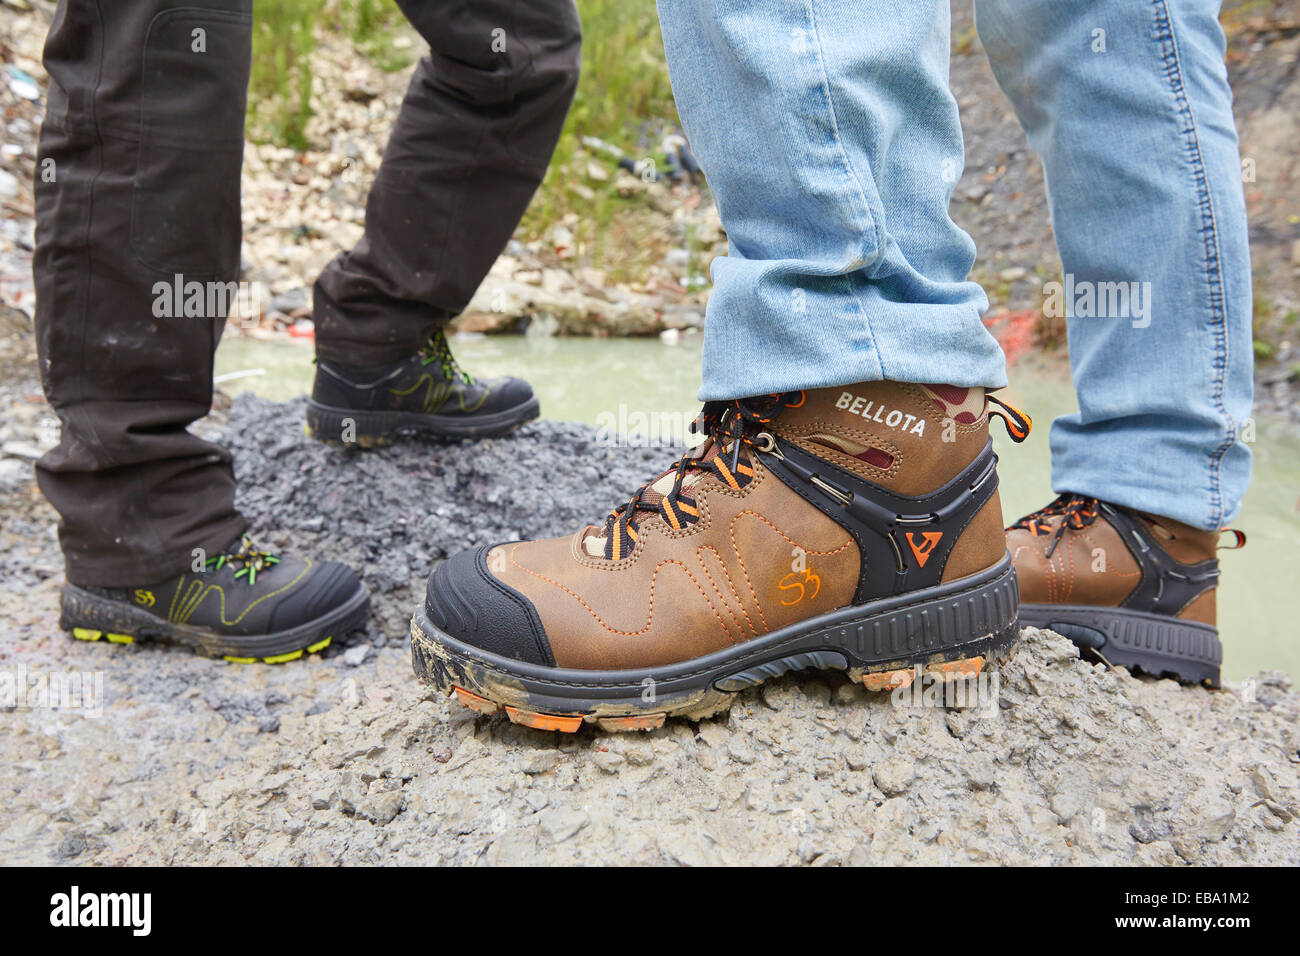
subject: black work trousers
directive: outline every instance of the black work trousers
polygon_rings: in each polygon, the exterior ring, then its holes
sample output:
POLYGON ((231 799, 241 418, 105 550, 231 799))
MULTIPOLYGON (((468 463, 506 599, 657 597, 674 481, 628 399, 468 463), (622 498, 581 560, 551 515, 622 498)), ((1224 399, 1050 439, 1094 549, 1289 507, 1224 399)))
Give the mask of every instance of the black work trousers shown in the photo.
MULTIPOLYGON (((215 554, 247 526, 234 506, 234 480, 229 453, 187 431, 211 407, 213 355, 227 317, 222 289, 238 279, 240 252, 240 175, 253 17, 251 0, 61 0, 44 49, 51 86, 37 165, 36 328, 46 397, 62 422, 61 442, 37 463, 39 486, 61 515, 60 536, 70 582, 85 586, 125 586, 165 579, 190 564, 194 547, 215 554), (207 308, 188 311, 174 294, 160 307, 159 283, 188 290, 195 281, 207 287, 207 308)), ((544 174, 577 83, 581 26, 571 0, 400 0, 401 9, 431 47, 418 63, 368 198, 364 239, 330 263, 314 286, 318 355, 332 361, 370 366, 412 355, 436 327, 463 309, 513 231, 544 174)))

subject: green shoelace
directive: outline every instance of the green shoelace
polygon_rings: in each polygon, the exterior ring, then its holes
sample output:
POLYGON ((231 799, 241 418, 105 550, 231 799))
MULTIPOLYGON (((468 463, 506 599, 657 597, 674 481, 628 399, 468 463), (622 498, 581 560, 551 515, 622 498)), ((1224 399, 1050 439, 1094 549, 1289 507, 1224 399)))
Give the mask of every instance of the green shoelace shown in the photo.
POLYGON ((236 551, 224 553, 206 560, 205 569, 209 571, 219 570, 229 564, 238 568, 233 576, 238 580, 242 579, 251 586, 255 583, 258 572, 281 562, 277 556, 255 548, 248 536, 244 534, 241 538, 240 548, 236 551))
POLYGON ((427 366, 434 363, 438 363, 445 378, 450 381, 458 379, 466 385, 474 385, 474 378, 460 368, 451 352, 443 329, 439 328, 431 336, 428 342, 420 350, 421 364, 427 366))

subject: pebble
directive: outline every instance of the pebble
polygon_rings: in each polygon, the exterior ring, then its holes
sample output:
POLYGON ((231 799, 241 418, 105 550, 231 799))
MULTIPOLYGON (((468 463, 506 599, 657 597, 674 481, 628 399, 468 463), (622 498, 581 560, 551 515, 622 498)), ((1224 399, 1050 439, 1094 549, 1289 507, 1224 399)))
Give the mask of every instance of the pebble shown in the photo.
POLYGON ((982 753, 972 754, 965 763, 963 768, 969 785, 972 790, 981 791, 991 790, 995 783, 994 764, 992 759, 989 755, 982 753))
POLYGON ((625 761, 624 757, 616 752, 605 750, 598 750, 593 755, 593 761, 600 770, 610 774, 617 773, 620 768, 624 765, 625 761))
POLYGON ((520 770, 524 773, 530 775, 537 775, 547 773, 556 767, 561 757, 560 752, 555 750, 532 750, 526 752, 520 760, 520 770))
POLYGON ((552 843, 560 843, 573 837, 591 821, 586 811, 573 809, 551 808, 538 814, 538 821, 542 832, 552 843))
POLYGON ((406 799, 404 794, 399 791, 390 791, 366 798, 357 810, 357 815, 380 826, 385 826, 398 816, 406 806, 406 799))
POLYGON ((651 765, 655 760, 655 751, 652 745, 644 741, 637 741, 628 745, 624 749, 623 754, 628 763, 634 766, 642 767, 651 765))
POLYGON ((906 791, 913 781, 915 774, 915 767, 910 761, 900 758, 889 758, 876 765, 873 770, 873 777, 876 784, 882 792, 889 796, 896 796, 906 791))
POLYGON ((753 764, 757 758, 754 750, 749 741, 743 737, 736 736, 728 744, 727 751, 731 758, 737 762, 746 765, 753 764))

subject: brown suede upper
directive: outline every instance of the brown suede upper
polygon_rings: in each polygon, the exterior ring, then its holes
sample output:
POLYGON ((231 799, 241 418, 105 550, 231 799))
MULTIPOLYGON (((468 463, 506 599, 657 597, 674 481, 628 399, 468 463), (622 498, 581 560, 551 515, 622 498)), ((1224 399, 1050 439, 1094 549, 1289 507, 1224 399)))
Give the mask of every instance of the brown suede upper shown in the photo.
MULTIPOLYGON (((488 571, 533 602, 559 667, 605 669, 657 666, 691 659, 852 603, 859 576, 860 551, 851 535, 753 459, 754 477, 737 491, 709 472, 691 488, 700 518, 675 531, 657 513, 640 518, 638 539, 630 555, 617 561, 593 555, 583 542, 600 528, 585 528, 570 537, 499 545, 486 556, 488 571)), ((922 385, 870 383, 807 392, 801 406, 785 410, 769 428, 774 434, 873 482, 908 495, 929 493, 944 485, 979 455, 989 436, 981 389, 962 404, 960 390, 948 390, 951 405, 922 385)), ((1005 555, 1000 506, 995 495, 962 533, 943 573, 945 581, 989 568, 1005 555)))
MULTIPOLYGON (((1067 527, 1049 559, 1047 553, 1064 518, 1060 514, 1044 518, 1038 534, 1025 527, 1011 527, 1006 534, 1007 546, 1016 567, 1022 602, 1029 604, 1062 604, 1119 607, 1142 579, 1139 566, 1116 528, 1102 514, 1084 528, 1067 527)), ((1168 518, 1130 511, 1144 522, 1157 542, 1174 559, 1187 565, 1215 558, 1218 534, 1197 529, 1168 518)), ((1215 626, 1215 588, 1211 585, 1181 608, 1176 617, 1215 626)))

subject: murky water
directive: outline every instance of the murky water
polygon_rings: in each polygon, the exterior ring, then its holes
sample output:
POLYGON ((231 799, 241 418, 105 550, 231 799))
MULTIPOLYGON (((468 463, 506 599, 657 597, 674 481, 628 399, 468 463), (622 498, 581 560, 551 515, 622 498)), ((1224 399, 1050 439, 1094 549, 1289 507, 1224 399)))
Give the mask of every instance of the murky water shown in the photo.
MULTIPOLYGON (((514 374, 530 379, 540 398, 545 417, 577 421, 657 438, 678 436, 699 408, 695 397, 700 381, 700 338, 697 334, 670 346, 657 340, 458 336, 452 345, 464 368, 483 376, 514 374)), ((1300 529, 1300 434, 1287 423, 1263 420, 1257 423, 1254 480, 1236 525, 1250 536, 1244 550, 1221 553, 1224 580, 1219 594, 1219 622, 1225 646, 1224 678, 1237 681, 1262 669, 1281 669, 1300 676, 1300 583, 1295 568, 1300 529)), ((1050 500, 1048 426, 1053 418, 1077 409, 1065 368, 1020 366, 1012 371, 1014 398, 1038 423, 1027 443, 1016 447, 997 429, 1003 507, 1008 521, 1050 500)), ((217 355, 217 374, 261 368, 265 374, 230 379, 220 386, 231 394, 247 389, 280 400, 308 392, 313 376, 311 344, 231 338, 225 339, 217 355)), ((665 465, 676 454, 666 450, 665 465)))

